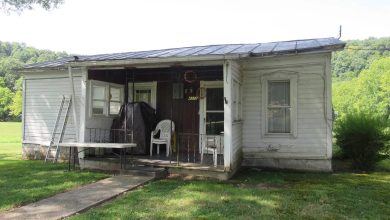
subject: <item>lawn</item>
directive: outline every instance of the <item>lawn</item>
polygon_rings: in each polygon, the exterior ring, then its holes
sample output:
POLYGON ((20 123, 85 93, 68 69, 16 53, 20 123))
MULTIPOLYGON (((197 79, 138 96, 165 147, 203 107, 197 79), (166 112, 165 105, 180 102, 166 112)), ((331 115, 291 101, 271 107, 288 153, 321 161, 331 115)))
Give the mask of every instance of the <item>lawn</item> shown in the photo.
POLYGON ((0 122, 0 208, 0 212, 4 211, 8 209, 38 200, 75 187, 84 184, 90 183, 107 176, 106 174, 90 172, 65 172, 66 168, 66 164, 44 164, 43 161, 35 161, 21 160, 21 123, 13 122, 0 122))
POLYGON ((389 219, 390 213, 390 173, 382 172, 366 174, 340 173, 327 174, 315 173, 296 173, 259 171, 254 169, 242 170, 239 175, 227 182, 198 180, 166 179, 151 183, 102 206, 72 217, 71 219, 182 219, 312 219, 389 219))

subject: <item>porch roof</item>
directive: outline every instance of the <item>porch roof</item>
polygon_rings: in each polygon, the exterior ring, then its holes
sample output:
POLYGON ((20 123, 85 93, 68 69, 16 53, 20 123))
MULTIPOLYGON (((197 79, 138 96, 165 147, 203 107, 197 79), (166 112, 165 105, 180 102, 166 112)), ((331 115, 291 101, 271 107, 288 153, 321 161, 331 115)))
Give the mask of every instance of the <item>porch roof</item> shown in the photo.
POLYGON ((185 60, 187 61, 191 58, 202 58, 202 60, 219 60, 224 59, 227 57, 235 58, 278 55, 296 53, 301 53, 315 51, 332 51, 344 49, 345 44, 346 43, 335 38, 319 38, 317 39, 309 39, 286 41, 264 43, 244 44, 227 44, 217 45, 197 46, 156 50, 118 53, 68 57, 56 60, 32 64, 24 66, 24 70, 32 69, 61 68, 67 65, 76 66, 88 66, 88 64, 109 63, 107 62, 117 63, 120 61, 134 61, 133 64, 143 60, 151 60, 156 62, 169 60, 173 62, 185 60))

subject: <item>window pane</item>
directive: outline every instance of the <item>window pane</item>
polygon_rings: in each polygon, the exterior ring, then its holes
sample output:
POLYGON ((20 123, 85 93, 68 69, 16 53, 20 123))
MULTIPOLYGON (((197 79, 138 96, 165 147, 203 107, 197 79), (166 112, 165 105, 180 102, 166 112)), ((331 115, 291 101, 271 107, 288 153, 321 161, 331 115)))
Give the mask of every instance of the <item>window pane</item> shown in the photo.
POLYGON ((224 110, 223 101, 223 88, 207 88, 206 95, 206 107, 207 109, 205 110, 224 110))
POLYGON ((116 101, 120 102, 121 101, 120 98, 120 90, 119 88, 111 87, 110 88, 110 98, 111 96, 110 100, 112 101, 116 101))
POLYGON ((93 95, 93 99, 97 99, 104 100, 105 98, 105 87, 103 86, 93 85, 93 92, 92 90, 93 95))
POLYGON ((104 113, 104 101, 93 101, 92 104, 92 114, 95 115, 103 115, 104 113))
POLYGON ((110 113, 108 113, 112 115, 116 114, 119 114, 120 109, 121 105, 119 102, 110 102, 110 113))
POLYGON ((290 106, 290 82, 288 81, 270 81, 268 85, 268 103, 269 105, 286 106, 290 106))
POLYGON ((151 90, 136 90, 135 93, 135 101, 138 102, 145 102, 151 104, 151 90))
POLYGON ((220 135, 224 130, 224 113, 206 113, 206 134, 211 135, 220 135))
POLYGON ((268 132, 271 133, 290 133, 290 109, 288 108, 271 108, 269 109, 268 110, 268 132))

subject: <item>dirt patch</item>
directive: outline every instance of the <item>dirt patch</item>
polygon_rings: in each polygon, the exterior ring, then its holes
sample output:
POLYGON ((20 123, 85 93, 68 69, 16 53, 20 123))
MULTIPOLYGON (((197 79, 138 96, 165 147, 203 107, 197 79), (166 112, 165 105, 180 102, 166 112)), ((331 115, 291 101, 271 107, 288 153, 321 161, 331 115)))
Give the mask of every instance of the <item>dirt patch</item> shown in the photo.
POLYGON ((241 181, 235 180, 231 180, 227 182, 234 184, 233 185, 239 188, 244 188, 261 189, 279 189, 288 188, 288 185, 285 184, 281 185, 282 184, 267 183, 261 182, 263 183, 246 183, 241 181))
POLYGON ((182 180, 188 181, 193 180, 215 180, 215 179, 207 177, 201 176, 188 175, 180 174, 169 174, 171 175, 167 176, 167 179, 182 180))

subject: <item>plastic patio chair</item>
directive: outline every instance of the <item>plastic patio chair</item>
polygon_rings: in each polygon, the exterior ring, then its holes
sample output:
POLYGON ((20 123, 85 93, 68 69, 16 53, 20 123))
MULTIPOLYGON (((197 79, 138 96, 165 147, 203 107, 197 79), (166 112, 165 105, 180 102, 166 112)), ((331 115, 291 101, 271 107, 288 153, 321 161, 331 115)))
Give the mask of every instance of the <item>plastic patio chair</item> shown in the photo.
POLYGON ((160 147, 161 143, 166 145, 166 156, 168 157, 170 152, 172 135, 175 131, 175 127, 174 122, 168 119, 159 122, 156 127, 154 131, 151 132, 150 152, 150 156, 152 156, 153 150, 153 144, 157 144, 157 155, 159 155, 160 147), (159 133, 159 137, 158 138, 154 137, 159 133), (170 132, 170 128, 172 128, 171 130, 170 132))

